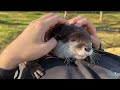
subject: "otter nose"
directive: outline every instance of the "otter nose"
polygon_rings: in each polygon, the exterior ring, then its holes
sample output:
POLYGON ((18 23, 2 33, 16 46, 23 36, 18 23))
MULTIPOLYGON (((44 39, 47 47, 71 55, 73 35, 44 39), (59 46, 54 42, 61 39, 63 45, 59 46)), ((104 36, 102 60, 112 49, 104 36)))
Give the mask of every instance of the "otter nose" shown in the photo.
POLYGON ((92 47, 85 47, 85 51, 90 52, 91 48, 92 47))

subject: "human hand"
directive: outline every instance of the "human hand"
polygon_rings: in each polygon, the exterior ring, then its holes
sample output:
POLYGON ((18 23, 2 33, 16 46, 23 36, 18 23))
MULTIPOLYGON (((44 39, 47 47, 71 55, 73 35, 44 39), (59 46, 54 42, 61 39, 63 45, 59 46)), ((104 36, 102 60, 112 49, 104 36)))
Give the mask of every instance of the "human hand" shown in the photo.
POLYGON ((0 67, 7 69, 11 69, 16 67, 19 63, 26 61, 30 61, 35 60, 47 54, 57 45, 57 40, 56 42, 55 38, 51 38, 48 42, 44 42, 44 38, 45 34, 49 29, 57 24, 69 24, 68 21, 56 15, 56 14, 51 13, 49 14, 48 14, 36 20, 32 21, 22 33, 3 51, 0 57, 0 67))
POLYGON ((90 23, 87 19, 80 16, 79 16, 77 17, 76 17, 72 19, 69 20, 69 23, 72 24, 79 26, 82 26, 86 28, 86 29, 89 33, 91 37, 93 45, 96 49, 99 49, 100 47, 100 41, 97 35, 96 29, 93 24, 90 23))

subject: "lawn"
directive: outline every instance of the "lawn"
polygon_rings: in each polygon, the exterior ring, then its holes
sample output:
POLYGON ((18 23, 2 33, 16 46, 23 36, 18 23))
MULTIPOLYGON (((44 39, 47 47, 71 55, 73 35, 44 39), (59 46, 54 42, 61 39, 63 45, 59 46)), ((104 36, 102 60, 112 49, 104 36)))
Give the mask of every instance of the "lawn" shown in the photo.
MULTIPOLYGON (((14 39, 22 32, 31 21, 38 18, 47 13, 49 12, 16 12, 10 11, 12 12, 0 12, 0 51, 1 51, 14 39)), ((70 13, 68 11, 68 14, 66 18, 69 19, 75 16, 79 16, 78 15, 88 18, 88 20, 92 22, 97 28, 109 27, 110 28, 120 28, 120 12, 112 13, 105 13, 103 17, 103 22, 99 21, 99 14, 91 13, 74 13, 76 12, 70 13)), ((98 31, 98 35, 102 43, 103 48, 107 51, 115 54, 120 55, 120 31, 98 31)), ((61 13, 57 12, 60 16, 64 16, 64 14, 62 11, 61 13)))
POLYGON ((118 31, 113 31, 115 32, 111 31, 98 31, 98 36, 101 41, 102 45, 102 46, 105 50, 105 51, 113 53, 113 54, 120 55, 120 32, 118 31))

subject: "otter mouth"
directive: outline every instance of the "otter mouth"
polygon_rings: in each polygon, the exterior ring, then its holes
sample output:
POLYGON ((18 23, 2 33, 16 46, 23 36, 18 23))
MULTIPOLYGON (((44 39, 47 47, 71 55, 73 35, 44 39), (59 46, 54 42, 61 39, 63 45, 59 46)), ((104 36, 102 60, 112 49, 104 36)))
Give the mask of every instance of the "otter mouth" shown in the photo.
POLYGON ((84 59, 91 55, 93 51, 90 51, 92 52, 81 54, 83 53, 76 53, 75 58, 78 59, 84 59))
POLYGON ((76 55, 75 58, 78 59, 84 59, 88 57, 88 55, 76 55))
POLYGON ((78 55, 81 59, 85 59, 87 56, 88 55, 78 55))

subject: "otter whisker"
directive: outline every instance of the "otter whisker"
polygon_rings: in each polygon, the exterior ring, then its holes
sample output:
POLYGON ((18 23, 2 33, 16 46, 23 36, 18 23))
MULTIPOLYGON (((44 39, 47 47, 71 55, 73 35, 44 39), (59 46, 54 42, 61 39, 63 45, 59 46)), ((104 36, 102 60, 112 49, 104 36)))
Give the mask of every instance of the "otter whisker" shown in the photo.
POLYGON ((94 52, 93 51, 93 55, 96 57, 97 55, 98 57, 103 56, 101 54, 94 52))
MULTIPOLYGON (((61 56, 66 55, 64 62, 64 64, 65 62, 67 67, 71 61, 72 63, 73 58, 72 60, 69 58, 66 57, 68 56, 66 52, 63 52, 59 55, 61 56)), ((62 47, 63 47, 63 46, 62 45, 62 47)))
POLYGON ((93 55, 91 56, 95 58, 97 63, 99 64, 99 60, 101 60, 97 57, 96 56, 94 53, 93 55))
POLYGON ((88 56, 91 58, 89 59, 93 59, 93 56, 92 55, 88 56))
POLYGON ((99 65, 99 58, 96 57, 96 53, 93 53, 89 56, 91 60, 92 61, 90 62, 95 64, 97 62, 99 65))
POLYGON ((97 55, 100 56, 100 55, 96 53, 93 53, 92 56, 98 58, 96 57, 97 55))
POLYGON ((93 51, 93 54, 100 56, 102 55, 98 53, 93 51))
POLYGON ((96 51, 101 51, 99 50, 93 50, 93 52, 98 54, 101 55, 106 55, 104 54, 99 53, 96 51))
MULTIPOLYGON (((65 55, 66 54, 68 53, 65 53, 64 49, 63 52, 59 54, 60 57, 65 55)), ((64 47, 66 46, 62 45, 58 48, 66 48, 64 47)), ((60 51, 58 50, 57 48, 56 52, 60 51)))
POLYGON ((97 61, 97 63, 100 59, 93 55, 93 56, 97 61))
POLYGON ((90 58, 90 62, 94 64, 95 64, 95 60, 94 60, 93 56, 89 56, 90 58))

